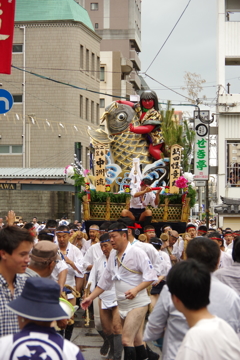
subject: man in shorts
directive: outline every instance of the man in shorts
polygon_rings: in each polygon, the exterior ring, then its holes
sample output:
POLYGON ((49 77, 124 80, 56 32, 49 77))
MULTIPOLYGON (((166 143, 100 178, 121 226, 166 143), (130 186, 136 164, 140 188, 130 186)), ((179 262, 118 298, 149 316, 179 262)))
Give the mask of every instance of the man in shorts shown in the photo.
POLYGON ((130 210, 124 209, 121 214, 122 217, 128 217, 136 221, 144 222, 145 226, 151 223, 152 215, 152 210, 145 208, 149 205, 155 208, 158 207, 159 201, 159 194, 161 190, 157 190, 155 195, 152 191, 150 186, 152 182, 150 179, 146 178, 141 181, 139 188, 138 186, 134 187, 131 191, 130 210))
POLYGON ((109 231, 110 241, 114 249, 111 253, 105 270, 100 279, 97 286, 90 296, 83 301, 81 307, 85 309, 90 306, 94 299, 106 290, 111 289, 112 285, 115 284, 116 294, 116 299, 118 303, 120 315, 123 323, 122 342, 124 349, 124 360, 143 360, 149 358, 142 340, 142 334, 145 316, 150 302, 146 289, 153 281, 157 280, 156 273, 150 260, 143 250, 130 244, 128 240, 128 228, 120 222, 116 222, 109 227, 109 231))

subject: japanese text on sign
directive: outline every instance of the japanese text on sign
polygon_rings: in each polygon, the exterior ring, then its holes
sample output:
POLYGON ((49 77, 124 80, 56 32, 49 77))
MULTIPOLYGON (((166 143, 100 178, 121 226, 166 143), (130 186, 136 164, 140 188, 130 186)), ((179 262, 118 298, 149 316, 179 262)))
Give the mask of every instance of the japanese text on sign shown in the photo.
POLYGON ((171 147, 170 164, 170 193, 179 193, 179 188, 175 186, 175 181, 180 177, 181 157, 181 151, 182 147, 181 146, 176 144, 171 147))
POLYGON ((207 125, 202 123, 201 122, 198 118, 195 118, 195 127, 196 135, 195 142, 194 163, 194 179, 197 180, 208 180, 209 174, 209 141, 208 136, 209 130, 207 125))
POLYGON ((104 146, 102 145, 97 145, 95 148, 95 155, 96 173, 96 191, 101 191, 105 192, 105 156, 106 150, 104 146))

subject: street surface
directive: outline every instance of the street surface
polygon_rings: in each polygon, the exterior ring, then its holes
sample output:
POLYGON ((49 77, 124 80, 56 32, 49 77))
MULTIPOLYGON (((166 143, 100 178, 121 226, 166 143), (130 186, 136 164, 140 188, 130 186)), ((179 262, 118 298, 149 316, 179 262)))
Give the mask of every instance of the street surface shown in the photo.
MULTIPOLYGON (((100 355, 100 348, 104 342, 94 327, 94 321, 90 320, 89 328, 84 326, 84 319, 82 318, 83 314, 83 310, 79 309, 76 313, 74 330, 72 336, 71 341, 79 347, 83 355, 85 360, 103 360, 107 357, 100 355)), ((160 354, 160 350, 156 347, 149 343, 148 344, 153 351, 160 354)))

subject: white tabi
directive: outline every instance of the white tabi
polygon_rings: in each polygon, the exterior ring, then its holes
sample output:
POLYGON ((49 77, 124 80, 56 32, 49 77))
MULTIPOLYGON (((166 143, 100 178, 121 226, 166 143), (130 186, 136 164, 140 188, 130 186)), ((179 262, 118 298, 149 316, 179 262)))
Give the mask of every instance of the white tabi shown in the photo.
POLYGON ((94 263, 103 253, 101 249, 100 242, 99 242, 95 244, 91 246, 90 246, 85 255, 83 259, 81 267, 83 272, 85 272, 88 266, 93 265, 94 265, 94 263))
POLYGON ((74 264, 77 268, 79 271, 74 270, 69 264, 67 264, 68 268, 68 271, 66 280, 66 284, 74 287, 76 286, 75 277, 83 278, 85 276, 84 275, 81 271, 81 265, 83 260, 83 256, 80 250, 69 242, 66 250, 66 255, 70 260, 74 262, 74 264))
POLYGON ((150 260, 153 265, 154 269, 155 269, 158 276, 167 275, 167 264, 163 258, 164 257, 160 257, 158 252, 154 247, 154 246, 148 243, 144 243, 134 239, 132 243, 131 244, 132 246, 141 248, 144 252, 145 251, 150 260))
POLYGON ((149 258, 143 250, 135 246, 131 246, 129 242, 120 260, 123 265, 118 266, 117 255, 117 251, 115 250, 111 251, 108 261, 107 266, 98 283, 98 286, 105 291, 111 289, 113 282, 115 283, 116 297, 118 303, 120 315, 123 319, 127 316, 128 312, 135 308, 143 307, 151 302, 146 289, 140 291, 134 299, 126 299, 125 292, 137 286, 144 281, 153 281, 157 280, 157 275, 149 258), (129 270, 136 271, 137 273, 129 271, 129 270), (129 269, 128 271, 125 267, 129 269))
MULTIPOLYGON (((92 283, 90 289, 92 293, 94 290, 100 279, 100 278, 104 271, 107 266, 107 262, 108 262, 106 257, 103 253, 94 263, 94 264, 89 276, 88 283, 92 283)), ((111 290, 108 290, 104 291, 99 297, 101 300, 101 308, 104 309, 108 309, 118 305, 116 299, 115 287, 113 283, 111 290)))

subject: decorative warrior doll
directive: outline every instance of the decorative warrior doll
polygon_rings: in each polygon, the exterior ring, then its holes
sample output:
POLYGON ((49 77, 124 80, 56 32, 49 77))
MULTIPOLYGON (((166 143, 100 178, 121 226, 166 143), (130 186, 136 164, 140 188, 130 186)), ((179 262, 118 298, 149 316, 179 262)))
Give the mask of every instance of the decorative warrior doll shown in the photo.
POLYGON ((136 127, 130 123, 129 130, 137 134, 143 134, 146 138, 149 144, 149 152, 152 157, 156 160, 161 159, 162 151, 164 142, 161 130, 161 115, 159 111, 158 103, 158 99, 156 93, 151 90, 147 90, 142 92, 140 96, 140 103, 136 104, 129 101, 118 100, 117 103, 125 104, 131 106, 136 112, 138 116, 141 125, 136 127))

